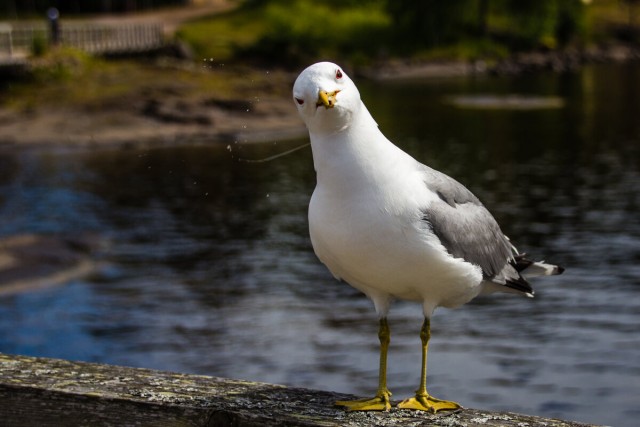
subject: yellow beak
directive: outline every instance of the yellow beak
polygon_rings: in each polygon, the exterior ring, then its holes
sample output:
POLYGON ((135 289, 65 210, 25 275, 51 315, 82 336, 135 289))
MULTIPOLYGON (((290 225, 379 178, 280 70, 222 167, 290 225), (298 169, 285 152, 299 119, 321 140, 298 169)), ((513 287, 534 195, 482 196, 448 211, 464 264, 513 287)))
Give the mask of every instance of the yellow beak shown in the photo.
POLYGON ((318 99, 316 105, 319 106, 323 106, 327 109, 334 107, 336 102, 336 95, 341 91, 337 90, 333 92, 327 92, 323 90, 319 91, 318 99))

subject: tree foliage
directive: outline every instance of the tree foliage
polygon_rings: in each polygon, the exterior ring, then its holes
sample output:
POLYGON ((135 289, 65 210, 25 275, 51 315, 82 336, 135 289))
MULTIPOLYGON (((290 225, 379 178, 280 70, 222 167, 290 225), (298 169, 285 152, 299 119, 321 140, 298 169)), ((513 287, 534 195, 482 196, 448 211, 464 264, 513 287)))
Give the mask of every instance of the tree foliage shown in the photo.
POLYGON ((446 1, 432 0, 388 0, 387 9, 393 21, 395 32, 400 39, 412 44, 427 47, 439 46, 470 38, 487 37, 496 35, 505 39, 515 48, 530 48, 540 46, 553 47, 567 43, 584 30, 584 2, 580 0, 450 0, 446 1), (495 29, 492 26, 492 19, 497 19, 503 27, 495 29))
POLYGON ((356 62, 359 57, 374 57, 378 48, 385 43, 381 35, 389 27, 390 21, 384 11, 379 0, 370 0, 367 8, 354 1, 346 1, 339 7, 334 6, 338 1, 317 2, 305 0, 282 0, 270 2, 263 7, 262 19, 268 23, 266 32, 257 44, 244 52, 245 57, 264 57, 284 63, 303 62, 315 57, 349 57, 356 62))
POLYGON ((456 40, 466 28, 470 21, 469 9, 476 0, 450 0, 446 1, 432 0, 388 0, 387 9, 394 23, 396 34, 402 38, 427 47, 432 47, 456 40))

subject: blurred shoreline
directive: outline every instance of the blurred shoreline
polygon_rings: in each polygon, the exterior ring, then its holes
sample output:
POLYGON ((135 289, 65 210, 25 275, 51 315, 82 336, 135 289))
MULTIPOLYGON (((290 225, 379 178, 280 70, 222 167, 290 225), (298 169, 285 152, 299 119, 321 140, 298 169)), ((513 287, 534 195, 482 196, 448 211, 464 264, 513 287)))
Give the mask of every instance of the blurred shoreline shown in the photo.
MULTIPOLYGON (((306 131, 290 99, 290 89, 296 76, 293 72, 282 70, 267 71, 243 66, 236 70, 240 81, 245 73, 251 84, 239 89, 230 86, 230 94, 220 98, 214 93, 183 91, 179 83, 169 87, 164 83, 144 82, 145 89, 128 95, 129 99, 118 99, 115 105, 109 105, 113 100, 106 100, 98 107, 89 108, 85 105, 68 105, 60 107, 51 102, 47 105, 32 105, 22 109, 0 106, 0 149, 18 147, 115 148, 131 148, 240 142, 249 143, 269 142, 305 137, 306 131)), ((640 59, 640 48, 620 44, 597 47, 582 51, 574 50, 522 53, 493 64, 482 61, 389 61, 362 68, 348 69, 355 78, 379 81, 410 79, 441 79, 480 75, 488 76, 545 72, 574 72, 584 65, 603 63, 637 63, 640 59)), ((171 67, 195 67, 193 61, 170 60, 175 62, 169 67, 160 67, 151 73, 171 73, 171 67)), ((212 71, 210 79, 222 79, 227 78, 212 71)), ((232 69, 234 65, 228 64, 226 70, 232 69)))

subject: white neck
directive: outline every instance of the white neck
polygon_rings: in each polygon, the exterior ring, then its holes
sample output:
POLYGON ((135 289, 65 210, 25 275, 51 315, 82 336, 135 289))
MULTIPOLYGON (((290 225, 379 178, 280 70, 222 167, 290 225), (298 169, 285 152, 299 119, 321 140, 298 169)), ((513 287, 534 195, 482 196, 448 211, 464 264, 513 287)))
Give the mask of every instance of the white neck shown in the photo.
POLYGON ((350 126, 337 132, 323 134, 318 132, 310 133, 311 144, 318 185, 326 186, 335 189, 342 187, 362 184, 370 185, 386 178, 386 170, 392 171, 392 167, 384 168, 408 156, 389 141, 382 133, 363 103, 354 115, 350 126), (376 168, 371 167, 375 164, 376 168))

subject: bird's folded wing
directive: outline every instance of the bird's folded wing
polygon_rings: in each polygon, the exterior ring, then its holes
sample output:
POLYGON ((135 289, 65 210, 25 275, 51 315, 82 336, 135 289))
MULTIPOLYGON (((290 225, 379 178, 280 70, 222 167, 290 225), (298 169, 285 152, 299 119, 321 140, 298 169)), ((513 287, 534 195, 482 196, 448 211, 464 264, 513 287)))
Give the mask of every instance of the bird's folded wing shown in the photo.
POLYGON ((482 269, 484 278, 490 280, 498 277, 513 258, 514 249, 508 239, 502 232, 495 219, 477 198, 464 186, 446 175, 424 166, 424 181, 428 188, 440 197, 423 210, 422 217, 430 229, 440 240, 442 244, 452 256, 459 258, 478 266, 482 269))

